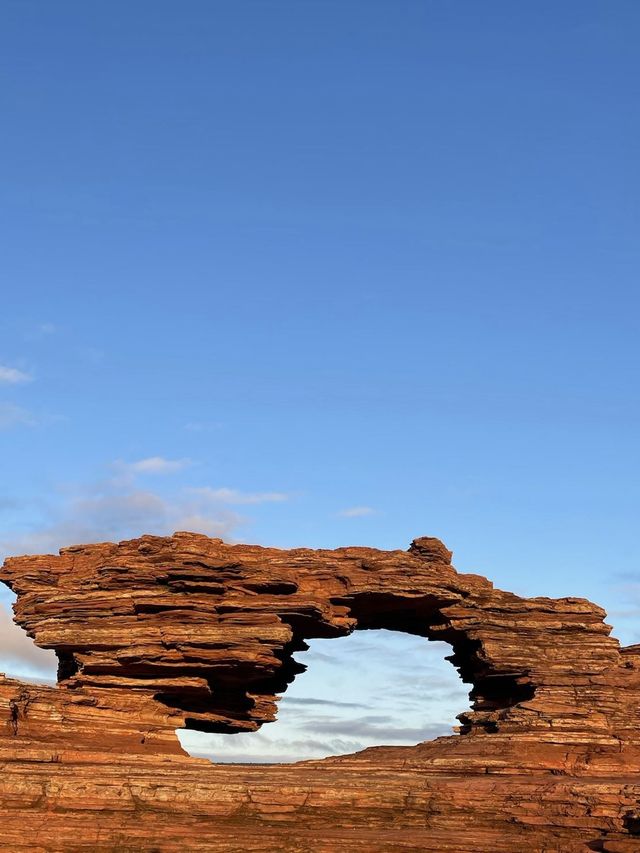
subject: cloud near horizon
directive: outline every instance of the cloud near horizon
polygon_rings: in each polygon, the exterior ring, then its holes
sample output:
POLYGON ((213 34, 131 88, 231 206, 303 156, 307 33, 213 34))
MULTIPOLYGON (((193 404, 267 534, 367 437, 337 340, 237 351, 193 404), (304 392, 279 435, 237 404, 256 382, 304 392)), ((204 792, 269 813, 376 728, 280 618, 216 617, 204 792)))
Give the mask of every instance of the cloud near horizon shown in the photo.
POLYGON ((54 552, 65 546, 100 541, 116 541, 144 534, 169 535, 178 530, 186 530, 224 538, 248 520, 230 507, 284 501, 289 497, 281 492, 250 493, 231 488, 193 487, 182 486, 169 495, 137 485, 137 478, 146 474, 173 473, 189 466, 190 460, 169 460, 162 457, 148 457, 132 463, 115 462, 116 476, 100 482, 83 484, 61 495, 60 501, 46 506, 39 519, 19 529, 0 531, 0 552, 6 554, 54 552))
POLYGON ((196 502, 181 494, 171 500, 151 491, 135 490, 124 493, 105 493, 77 495, 65 502, 61 507, 51 508, 46 519, 40 524, 31 524, 28 529, 18 532, 0 534, 0 550, 6 554, 52 553, 68 545, 134 538, 142 534, 169 535, 178 530, 187 530, 222 537, 226 536, 244 520, 239 515, 218 505, 214 507, 203 502, 196 502))
POLYGON ((53 651, 40 649, 27 635, 25 631, 21 629, 14 623, 8 607, 0 601, 0 672, 24 677, 34 676, 41 679, 50 680, 55 678, 57 659, 53 651))

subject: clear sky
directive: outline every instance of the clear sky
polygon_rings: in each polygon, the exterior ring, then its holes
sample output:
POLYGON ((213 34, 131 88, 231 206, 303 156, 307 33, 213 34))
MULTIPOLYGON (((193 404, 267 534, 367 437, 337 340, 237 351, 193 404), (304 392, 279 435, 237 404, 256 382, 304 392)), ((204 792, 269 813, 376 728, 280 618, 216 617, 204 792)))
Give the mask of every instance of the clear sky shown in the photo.
MULTIPOLYGON (((134 3, 100 0, 4 0, 0 13, 1 205, 0 216, 0 550, 4 553, 40 552, 81 541, 195 529, 236 540, 276 545, 406 547, 416 535, 439 535, 454 552, 454 563, 523 595, 584 595, 605 605, 617 637, 640 641, 639 446, 639 172, 640 6, 636 0, 514 3, 510 0, 138 0, 134 3)), ((465 707, 446 705, 456 674, 429 645, 422 660, 414 638, 372 633, 312 647, 309 672, 293 686, 284 739, 308 741, 321 732, 347 745, 368 743, 373 728, 404 730, 408 742, 465 707), (416 660, 412 699, 414 712, 400 711, 392 693, 398 670, 416 660), (377 672, 359 672, 362 645, 377 672)), ((0 623, 5 650, 0 667, 12 672, 50 673, 48 661, 11 632, 5 612, 0 623)), ((267 727, 245 754, 285 754, 267 727)))

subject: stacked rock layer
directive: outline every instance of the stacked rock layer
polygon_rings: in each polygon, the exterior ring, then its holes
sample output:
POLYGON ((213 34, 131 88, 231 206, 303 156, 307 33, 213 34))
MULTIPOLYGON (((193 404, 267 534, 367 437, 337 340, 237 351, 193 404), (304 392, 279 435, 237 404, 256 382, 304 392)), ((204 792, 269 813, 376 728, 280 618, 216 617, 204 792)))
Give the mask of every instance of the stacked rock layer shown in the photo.
POLYGON ((173 535, 63 549, 59 555, 7 559, 0 576, 17 594, 16 619, 41 647, 55 649, 59 659, 59 687, 36 687, 7 679, 0 681, 0 715, 4 722, 0 744, 0 848, 10 850, 239 850, 336 851, 348 844, 355 850, 486 851, 640 851, 640 647, 621 648, 604 622, 604 610, 583 599, 524 599, 496 588, 483 577, 455 572, 449 551, 435 538, 416 539, 407 552, 362 548, 284 550, 229 544, 197 534, 173 535), (252 731, 275 718, 278 697, 303 668, 292 656, 312 637, 338 637, 369 628, 388 628, 450 643, 451 661, 471 688, 471 709, 460 714, 460 734, 411 747, 379 747, 350 756, 283 766, 215 765, 185 756, 173 731, 181 726, 216 732, 252 731))

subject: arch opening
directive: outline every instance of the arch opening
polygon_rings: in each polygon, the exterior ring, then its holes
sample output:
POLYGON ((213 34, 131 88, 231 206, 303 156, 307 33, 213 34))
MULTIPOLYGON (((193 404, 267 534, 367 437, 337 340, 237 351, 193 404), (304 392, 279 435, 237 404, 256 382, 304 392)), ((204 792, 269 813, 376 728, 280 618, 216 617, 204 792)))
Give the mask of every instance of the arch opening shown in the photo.
POLYGON ((277 721, 263 725, 258 732, 227 734, 177 730, 182 746, 192 755, 207 758, 217 763, 260 763, 289 762, 352 753, 371 746, 408 746, 443 735, 451 735, 458 724, 455 716, 469 706, 469 686, 464 684, 447 659, 452 650, 447 643, 428 640, 411 632, 371 627, 340 638, 319 638, 309 641, 308 647, 295 662, 299 671, 304 670, 291 684, 280 700, 277 721))
MULTIPOLYGON (((313 642, 368 632, 382 631, 443 645, 449 654, 442 654, 442 659, 453 664, 463 682, 472 686, 457 708, 458 732, 467 734, 474 730, 490 734, 498 732, 510 715, 510 708, 534 697, 535 685, 528 671, 513 671, 497 664, 473 630, 461 627, 450 616, 450 606, 459 602, 445 594, 400 594, 375 591, 328 599, 335 615, 327 619, 324 613, 313 608, 279 614, 279 621, 292 629, 289 641, 270 650, 279 664, 263 672, 251 664, 235 666, 232 671, 217 670, 209 680, 210 695, 174 698, 169 694, 156 694, 156 698, 168 705, 186 711, 185 728, 212 734, 245 734, 254 732, 275 719, 277 710, 273 697, 284 693, 284 709, 288 706, 287 698, 292 696, 289 686, 308 666, 294 658, 294 653, 308 651, 307 639, 313 642), (224 709, 224 717, 206 719, 212 695, 218 708, 224 709), (334 618, 337 612, 344 612, 347 622, 334 618)), ((258 744, 253 740, 251 754, 258 744)))

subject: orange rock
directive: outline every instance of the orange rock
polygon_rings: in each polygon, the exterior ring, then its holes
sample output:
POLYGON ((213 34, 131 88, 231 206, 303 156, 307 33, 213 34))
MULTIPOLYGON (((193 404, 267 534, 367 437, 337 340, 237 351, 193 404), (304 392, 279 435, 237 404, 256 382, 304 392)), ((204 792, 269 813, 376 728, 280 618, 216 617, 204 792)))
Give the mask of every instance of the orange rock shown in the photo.
POLYGON ((0 679, 0 762, 0 846, 7 850, 209 850, 338 851, 346 845, 359 851, 569 851, 640 851, 640 647, 620 648, 604 621, 604 610, 583 599, 526 599, 498 590, 481 576, 458 574, 450 565, 451 553, 436 538, 417 539, 407 552, 356 548, 288 551, 224 543, 198 534, 173 535, 63 549, 59 555, 7 559, 0 576, 17 594, 16 619, 42 647, 57 650, 60 686, 48 689, 0 679), (275 718, 278 696, 303 668, 292 656, 309 638, 342 636, 360 628, 388 628, 451 643, 450 659, 471 687, 472 709, 460 715, 460 734, 411 747, 378 747, 350 756, 286 765, 215 765, 185 755, 173 731, 182 726, 217 732, 252 731, 275 718))

